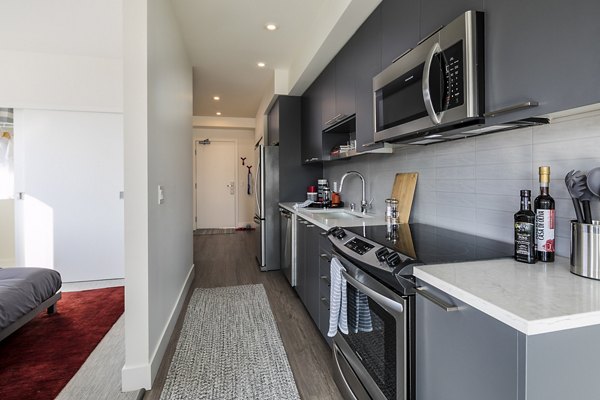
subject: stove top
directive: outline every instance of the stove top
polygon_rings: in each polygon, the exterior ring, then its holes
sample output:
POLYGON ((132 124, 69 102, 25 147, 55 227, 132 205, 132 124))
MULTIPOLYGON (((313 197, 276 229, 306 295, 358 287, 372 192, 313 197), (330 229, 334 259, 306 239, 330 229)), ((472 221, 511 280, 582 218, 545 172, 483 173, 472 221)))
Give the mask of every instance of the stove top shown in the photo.
POLYGON ((375 242, 392 250, 419 261, 423 264, 433 264, 463 262, 485 260, 512 256, 514 251, 513 244, 459 232, 424 224, 403 224, 399 225, 385 225, 361 227, 350 227, 345 229, 351 232, 375 242))
POLYGON ((439 264, 485 260, 512 256, 514 251, 513 244, 423 224, 403 224, 399 225, 385 225, 361 227, 333 228, 330 232, 329 237, 337 253, 401 294, 409 295, 414 293, 413 267, 425 264, 439 264))

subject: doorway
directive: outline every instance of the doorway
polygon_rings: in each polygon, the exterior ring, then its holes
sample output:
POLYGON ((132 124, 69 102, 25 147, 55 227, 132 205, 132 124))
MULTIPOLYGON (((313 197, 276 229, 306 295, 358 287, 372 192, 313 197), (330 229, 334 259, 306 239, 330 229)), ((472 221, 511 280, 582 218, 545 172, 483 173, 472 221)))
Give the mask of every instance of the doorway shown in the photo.
POLYGON ((196 189, 196 216, 195 229, 220 228, 235 228, 237 223, 237 170, 236 166, 237 156, 237 144, 235 140, 221 140, 208 139, 201 141, 195 141, 196 189))

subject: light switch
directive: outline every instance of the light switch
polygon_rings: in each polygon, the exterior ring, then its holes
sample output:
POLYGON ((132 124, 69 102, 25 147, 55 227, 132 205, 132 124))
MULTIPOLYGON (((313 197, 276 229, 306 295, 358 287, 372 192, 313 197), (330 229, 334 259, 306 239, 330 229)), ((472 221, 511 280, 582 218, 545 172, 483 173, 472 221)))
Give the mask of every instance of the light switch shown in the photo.
POLYGON ((163 186, 159 185, 158 186, 158 203, 159 205, 164 203, 164 190, 163 186))

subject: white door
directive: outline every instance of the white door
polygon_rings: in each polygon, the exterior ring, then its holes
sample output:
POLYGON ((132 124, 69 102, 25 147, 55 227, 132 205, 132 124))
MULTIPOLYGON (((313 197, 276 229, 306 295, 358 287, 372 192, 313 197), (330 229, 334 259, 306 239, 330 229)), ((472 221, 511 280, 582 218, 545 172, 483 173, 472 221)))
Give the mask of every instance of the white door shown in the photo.
POLYGON ((196 211, 197 217, 196 228, 236 228, 236 165, 237 158, 236 143, 232 141, 221 141, 211 140, 209 144, 200 144, 203 142, 196 142, 196 211))

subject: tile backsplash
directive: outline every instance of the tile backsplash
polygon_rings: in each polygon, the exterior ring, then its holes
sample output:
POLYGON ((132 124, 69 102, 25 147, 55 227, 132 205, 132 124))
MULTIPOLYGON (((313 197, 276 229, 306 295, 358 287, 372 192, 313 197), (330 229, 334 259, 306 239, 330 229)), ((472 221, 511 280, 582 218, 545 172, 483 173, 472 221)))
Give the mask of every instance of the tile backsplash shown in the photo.
MULTIPOLYGON (((573 168, 586 172, 592 168, 600 166, 600 117, 597 113, 550 124, 447 142, 420 147, 416 146, 400 149, 394 154, 371 154, 325 164, 324 173, 329 182, 340 181, 342 175, 349 170, 359 171, 365 176, 367 200, 373 199, 373 210, 377 213, 383 213, 385 208, 384 200, 390 196, 395 174, 399 172, 418 172, 419 176, 410 221, 430 224, 509 242, 513 241, 513 215, 519 208, 519 190, 531 189, 533 199, 539 194, 538 167, 545 164, 551 167, 550 193, 556 201, 557 222, 556 233, 556 249, 558 255, 569 257, 570 222, 575 216, 571 200, 564 184, 564 175, 573 168)), ((355 177, 350 177, 346 180, 342 200, 348 203, 360 203, 361 192, 360 181, 355 177)), ((595 198, 592 202, 592 216, 600 220, 600 201, 595 198)))

